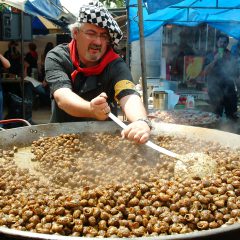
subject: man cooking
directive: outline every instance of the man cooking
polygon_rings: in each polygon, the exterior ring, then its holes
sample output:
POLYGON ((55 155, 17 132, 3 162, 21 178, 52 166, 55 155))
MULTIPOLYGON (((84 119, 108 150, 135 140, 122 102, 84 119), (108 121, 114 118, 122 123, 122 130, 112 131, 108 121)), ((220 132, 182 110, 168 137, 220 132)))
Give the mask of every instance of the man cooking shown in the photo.
POLYGON ((149 139, 151 125, 147 118, 146 111, 140 97, 135 88, 130 71, 122 58, 113 51, 113 46, 118 44, 122 37, 122 33, 118 25, 105 7, 99 2, 95 1, 83 6, 80 8, 79 17, 77 22, 69 26, 73 40, 68 44, 62 44, 57 46, 47 54, 45 63, 46 79, 50 87, 53 98, 52 117, 50 122, 67 122, 93 120, 107 120, 109 111, 117 115, 117 101, 128 119, 131 123, 122 132, 122 136, 139 143, 144 143, 149 139))

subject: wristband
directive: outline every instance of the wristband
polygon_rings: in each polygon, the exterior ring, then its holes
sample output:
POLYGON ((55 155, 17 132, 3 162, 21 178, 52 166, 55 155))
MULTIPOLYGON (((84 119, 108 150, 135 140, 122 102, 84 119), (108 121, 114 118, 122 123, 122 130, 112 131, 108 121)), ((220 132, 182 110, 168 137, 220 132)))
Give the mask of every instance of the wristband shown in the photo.
POLYGON ((147 118, 140 118, 136 121, 145 121, 143 122, 147 123, 148 127, 149 125, 149 127, 151 131, 153 127, 151 121, 147 118))

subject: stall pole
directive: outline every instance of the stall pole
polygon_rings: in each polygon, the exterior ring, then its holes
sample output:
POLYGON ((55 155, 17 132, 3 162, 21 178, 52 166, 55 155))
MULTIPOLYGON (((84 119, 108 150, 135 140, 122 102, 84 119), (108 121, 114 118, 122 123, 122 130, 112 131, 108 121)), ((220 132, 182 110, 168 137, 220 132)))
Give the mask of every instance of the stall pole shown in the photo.
POLYGON ((198 48, 200 52, 201 50, 201 28, 199 28, 199 39, 198 48))
MULTIPOLYGON (((127 8, 127 37, 126 52, 126 63, 129 68, 130 68, 130 46, 129 41, 130 35, 129 37, 130 33, 129 35, 130 24, 128 18, 129 20, 129 8, 127 8)), ((129 5, 129 0, 128 2, 128 7, 129 5)))
POLYGON ((214 51, 216 51, 216 39, 217 33, 217 29, 215 28, 214 32, 214 36, 213 47, 214 51))
POLYGON ((208 50, 208 40, 209 30, 209 26, 207 23, 206 28, 206 36, 205 49, 206 54, 208 50))
POLYGON ((143 19, 142 0, 138 0, 138 13, 139 19, 138 23, 139 27, 140 43, 140 47, 141 65, 142 80, 143 96, 143 102, 146 109, 148 112, 148 98, 147 89, 146 72, 146 65, 145 48, 144 31, 143 23, 143 19))
POLYGON ((21 67, 21 77, 22 99, 22 118, 25 119, 25 100, 24 102, 25 98, 24 85, 24 52, 23 54, 24 46, 24 35, 23 37, 24 33, 24 13, 25 12, 21 11, 21 24, 20 22, 21 28, 21 64, 22 62, 21 67))

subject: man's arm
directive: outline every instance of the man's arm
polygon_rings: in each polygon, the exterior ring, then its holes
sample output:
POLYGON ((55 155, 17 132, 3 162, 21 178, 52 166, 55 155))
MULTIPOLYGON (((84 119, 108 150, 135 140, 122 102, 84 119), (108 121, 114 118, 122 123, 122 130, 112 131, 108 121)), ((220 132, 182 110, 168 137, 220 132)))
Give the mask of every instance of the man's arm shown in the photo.
POLYGON ((215 65, 216 63, 217 62, 213 60, 213 61, 209 63, 209 64, 205 66, 204 70, 204 74, 206 75, 209 74, 209 73, 215 65))
POLYGON ((0 56, 0 60, 2 63, 3 67, 7 69, 10 68, 11 65, 10 64, 9 60, 5 58, 1 53, 0 56))
POLYGON ((141 98, 137 95, 127 95, 120 100, 120 103, 121 107, 127 118, 130 122, 133 122, 139 119, 148 117, 147 116, 147 114, 142 102, 141 98))
POLYGON ((67 113, 75 117, 83 117, 94 118, 100 120, 104 120, 108 117, 106 113, 110 111, 110 109, 107 102, 107 97, 105 93, 102 93, 98 96, 90 101, 90 102, 85 100, 73 92, 72 91, 71 89, 67 88, 60 88, 54 92, 53 95, 56 102, 59 108, 60 108, 67 113))
POLYGON ((213 68, 217 62, 221 57, 220 57, 219 53, 216 53, 212 58, 210 61, 208 58, 208 62, 206 65, 205 63, 204 72, 205 75, 209 74, 209 73, 213 68))

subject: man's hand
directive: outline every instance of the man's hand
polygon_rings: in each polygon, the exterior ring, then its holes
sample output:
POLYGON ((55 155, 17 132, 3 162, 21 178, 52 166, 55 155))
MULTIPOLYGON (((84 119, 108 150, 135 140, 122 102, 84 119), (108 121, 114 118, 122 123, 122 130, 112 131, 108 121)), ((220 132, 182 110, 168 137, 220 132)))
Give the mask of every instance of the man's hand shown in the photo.
POLYGON ((110 112, 110 108, 107 102, 107 97, 106 93, 103 92, 98 96, 91 100, 90 104, 91 110, 94 115, 96 119, 100 120, 104 120, 108 118, 108 113, 110 112))
POLYGON ((123 138, 127 138, 136 142, 136 143, 140 143, 142 144, 148 141, 148 140, 150 136, 150 129, 147 123, 143 121, 137 121, 130 123, 121 133, 123 138))

